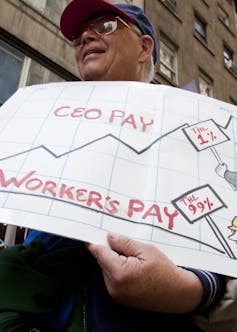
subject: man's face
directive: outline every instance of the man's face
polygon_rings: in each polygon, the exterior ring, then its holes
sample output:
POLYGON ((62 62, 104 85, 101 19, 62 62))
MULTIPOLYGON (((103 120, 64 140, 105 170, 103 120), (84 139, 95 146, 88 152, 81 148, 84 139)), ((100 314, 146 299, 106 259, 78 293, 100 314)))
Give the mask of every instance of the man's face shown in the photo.
MULTIPOLYGON (((117 29, 108 35, 104 34, 100 35, 93 31, 93 24, 91 28, 85 27, 80 34, 80 44, 76 48, 76 59, 81 79, 86 81, 91 80, 95 80, 99 81, 106 80, 138 80, 138 67, 139 59, 142 49, 142 44, 141 37, 117 19, 117 29)), ((89 23, 93 23, 94 20, 89 22, 89 23)), ((109 20, 110 15, 107 19, 109 20)))

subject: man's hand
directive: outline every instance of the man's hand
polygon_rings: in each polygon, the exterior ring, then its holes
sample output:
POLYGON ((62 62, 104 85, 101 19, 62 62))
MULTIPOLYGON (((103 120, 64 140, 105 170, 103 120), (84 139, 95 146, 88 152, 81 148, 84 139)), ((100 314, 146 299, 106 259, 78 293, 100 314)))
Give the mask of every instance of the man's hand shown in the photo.
POLYGON ((99 245, 89 244, 88 249, 97 260, 102 269, 105 283, 108 291, 114 300, 121 304, 145 310, 172 313, 183 313, 192 311, 198 306, 201 300, 203 290, 202 285, 198 277, 193 273, 179 267, 172 263, 170 259, 157 248, 152 245, 143 243, 120 236, 109 234, 108 237, 110 248, 99 245))

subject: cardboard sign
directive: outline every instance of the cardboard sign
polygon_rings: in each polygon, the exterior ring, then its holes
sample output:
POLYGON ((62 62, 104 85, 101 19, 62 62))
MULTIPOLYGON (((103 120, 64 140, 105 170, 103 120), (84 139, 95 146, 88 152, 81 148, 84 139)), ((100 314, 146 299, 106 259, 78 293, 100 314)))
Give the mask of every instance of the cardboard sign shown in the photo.
POLYGON ((237 251, 236 231, 237 171, 236 149, 237 139, 237 107, 218 100, 172 87, 132 82, 67 82, 32 86, 20 89, 0 108, 0 222, 36 229, 84 241, 106 244, 106 234, 111 231, 142 241, 153 244, 162 250, 178 265, 194 267, 237 277, 236 261, 237 251))

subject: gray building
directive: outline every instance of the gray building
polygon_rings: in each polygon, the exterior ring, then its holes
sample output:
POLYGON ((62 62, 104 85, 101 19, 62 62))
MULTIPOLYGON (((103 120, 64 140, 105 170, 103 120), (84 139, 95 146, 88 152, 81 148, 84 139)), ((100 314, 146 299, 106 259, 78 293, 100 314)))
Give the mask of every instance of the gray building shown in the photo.
POLYGON ((161 0, 153 1, 149 0, 145 2, 145 8, 156 29, 160 47, 156 81, 163 84, 194 90, 202 94, 222 100, 230 103, 237 104, 237 17, 236 13, 237 7, 236 1, 224 0, 161 0))
MULTIPOLYGON (((124 1, 120 2, 132 3, 142 7, 153 22, 159 43, 159 52, 154 84, 163 84, 186 89, 225 101, 237 105, 237 0, 142 0, 124 1)), ((0 105, 4 103, 19 87, 55 81, 66 81, 79 80, 72 45, 62 35, 59 29, 59 23, 60 13, 70 0, 1 0, 0 27, 0 105)), ((17 233, 17 242, 22 240, 25 233, 25 229, 19 229, 16 233, 16 228, 0 224, 0 238, 4 236, 7 244, 13 243, 17 233)))

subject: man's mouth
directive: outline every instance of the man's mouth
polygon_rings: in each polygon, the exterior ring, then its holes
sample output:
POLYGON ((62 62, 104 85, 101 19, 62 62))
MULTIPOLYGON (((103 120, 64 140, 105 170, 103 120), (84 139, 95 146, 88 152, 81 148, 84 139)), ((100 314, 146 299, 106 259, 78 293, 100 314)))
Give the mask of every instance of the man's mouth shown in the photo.
POLYGON ((83 60, 88 57, 92 55, 95 55, 105 53, 105 51, 101 49, 90 49, 86 51, 83 53, 83 60))

